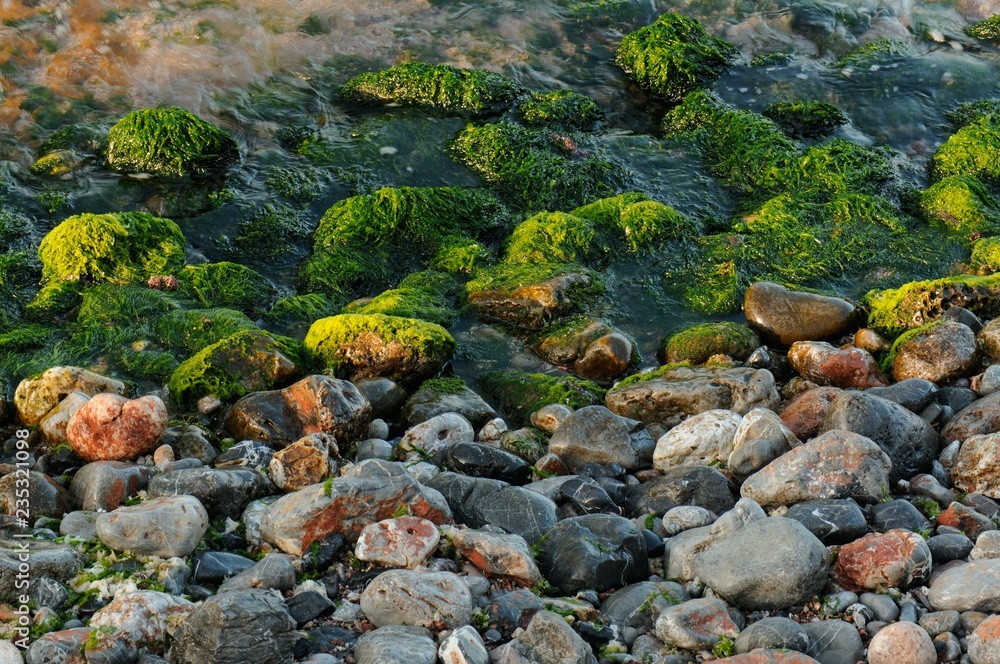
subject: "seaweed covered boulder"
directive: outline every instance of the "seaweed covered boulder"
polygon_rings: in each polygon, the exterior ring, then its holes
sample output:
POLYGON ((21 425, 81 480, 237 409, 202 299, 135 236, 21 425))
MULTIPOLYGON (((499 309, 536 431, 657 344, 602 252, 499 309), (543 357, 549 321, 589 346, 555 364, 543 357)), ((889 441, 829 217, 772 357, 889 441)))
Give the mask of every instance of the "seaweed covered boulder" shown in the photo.
POLYGON ((178 107, 137 110, 128 114, 112 127, 108 135, 107 162, 110 169, 124 173, 146 173, 161 177, 181 177, 205 174, 230 167, 240 161, 239 145, 227 132, 178 107))
POLYGON ((1000 275, 978 276, 963 275, 933 280, 911 282, 895 289, 870 291, 863 300, 870 310, 868 325, 891 334, 898 333, 910 328, 918 327, 937 319, 948 309, 955 306, 964 307, 984 319, 991 319, 1000 314, 1000 275))
POLYGON ((168 312, 158 318, 155 325, 156 339, 163 345, 184 355, 196 353, 208 346, 223 340, 239 332, 256 330, 254 323, 244 314, 236 310, 223 308, 209 309, 180 309, 168 312))
POLYGON ((266 308, 275 300, 276 290, 267 279, 255 271, 241 264, 228 262, 187 265, 177 276, 180 287, 180 292, 204 307, 211 308, 219 307, 247 311, 258 311, 266 308))
POLYGON ((713 37, 696 21, 671 11, 661 15, 653 24, 632 32, 623 39, 616 55, 616 63, 642 87, 658 97, 677 102, 694 89, 708 85, 732 64, 738 56, 737 48, 726 41, 713 37))
POLYGON ((953 134, 938 149, 932 157, 931 168, 932 179, 939 180, 952 176, 974 176, 984 182, 993 183, 1000 181, 1000 123, 985 119, 963 127, 953 134))
POLYGON ((305 346, 325 363, 333 374, 353 381, 360 378, 385 377, 407 384, 415 384, 436 374, 443 364, 450 359, 455 349, 455 341, 442 326, 421 320, 376 314, 342 314, 313 322, 305 339, 305 346))
POLYGON ((746 325, 732 322, 716 322, 696 325, 676 333, 664 339, 660 351, 661 359, 666 363, 690 362, 692 364, 703 364, 714 355, 723 354, 740 361, 744 360, 762 343, 756 333, 746 325))
POLYGON ((574 409, 603 403, 606 391, 595 383, 570 376, 555 376, 538 373, 529 373, 513 370, 483 372, 477 378, 477 382, 484 395, 498 404, 504 415, 516 426, 526 424, 533 413, 550 404, 558 404, 574 409))
POLYGON ((559 130, 572 130, 585 131, 593 128, 596 124, 604 119, 604 112, 594 100, 584 95, 565 89, 546 92, 538 92, 519 104, 517 111, 518 116, 523 123, 530 126, 544 126, 559 130))
POLYGON ((347 81, 341 89, 341 95, 348 101, 365 104, 394 104, 432 109, 450 113, 477 115, 501 112, 524 93, 524 88, 514 80, 500 74, 480 69, 460 69, 447 65, 412 62, 376 72, 363 73, 347 81))
POLYGON ((1000 230, 1000 202, 977 177, 964 175, 954 175, 942 179, 920 193, 919 203, 921 211, 929 222, 941 226, 951 232, 965 236, 993 234, 1000 230))
POLYGON ((575 264, 542 264, 535 266, 511 266, 501 265, 477 274, 475 278, 466 284, 466 297, 471 308, 480 316, 501 321, 513 326, 536 331, 559 317, 580 311, 588 301, 603 291, 603 286, 594 272, 575 264))
POLYGON ((49 282, 70 281, 110 282, 124 284, 143 284, 152 276, 173 274, 183 266, 185 255, 185 239, 179 227, 172 221, 141 212, 122 212, 102 214, 85 213, 67 218, 44 237, 38 249, 43 278, 49 282))
POLYGON ((996 43, 1000 42, 1000 15, 996 15, 977 22, 965 28, 966 34, 980 40, 996 43))
POLYGON ((816 100, 809 101, 785 102, 776 102, 765 108, 762 114, 777 123, 791 136, 797 138, 812 138, 827 135, 848 122, 848 118, 841 109, 827 102, 816 100))
POLYGON ((533 350, 549 362, 567 368, 579 377, 600 382, 608 382, 620 376, 641 360, 638 349, 633 340, 606 322, 584 316, 572 319, 566 323, 546 330, 533 345, 533 350))
POLYGON ((453 323, 457 315, 453 305, 458 287, 457 283, 450 274, 428 271, 410 274, 395 288, 386 291, 372 298, 365 298, 354 301, 345 306, 341 313, 362 314, 380 314, 399 317, 420 319, 446 327, 453 323))

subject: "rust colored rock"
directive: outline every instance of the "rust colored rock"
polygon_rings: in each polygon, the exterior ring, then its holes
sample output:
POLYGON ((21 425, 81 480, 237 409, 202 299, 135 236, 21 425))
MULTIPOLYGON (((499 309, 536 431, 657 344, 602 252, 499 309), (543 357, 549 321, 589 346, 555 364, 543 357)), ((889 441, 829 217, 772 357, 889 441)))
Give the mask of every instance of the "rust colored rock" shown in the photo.
POLYGON ((967 325, 952 321, 944 321, 915 334, 917 335, 899 344, 892 365, 892 372, 895 379, 899 381, 909 378, 919 378, 939 383, 973 373, 980 364, 980 357, 976 344, 975 335, 967 325))
POLYGON ((854 592, 871 591, 883 591, 889 588, 905 589, 925 581, 931 570, 931 553, 924 539, 918 534, 902 529, 894 529, 884 533, 870 534, 843 546, 840 550, 834 570, 834 579, 843 587, 854 592))
POLYGON ((889 350, 891 346, 879 333, 870 328, 861 328, 854 334, 853 345, 873 354, 884 352, 889 350))
POLYGON ((168 416, 164 403, 157 396, 145 396, 131 401, 115 394, 103 393, 95 396, 79 408, 70 420, 66 430, 67 438, 70 445, 79 456, 88 461, 109 460, 130 460, 152 451, 167 428, 168 416))
POLYGON ((820 433, 827 412, 834 399, 842 393, 841 389, 834 387, 824 386, 808 390, 797 395, 783 406, 779 413, 782 420, 800 440, 807 441, 820 433))
POLYGON ((538 283, 521 286, 511 290, 501 289, 480 291, 469 294, 468 301, 477 314, 489 318, 498 319, 508 324, 529 329, 540 329, 553 320, 571 311, 575 306, 572 296, 573 291, 589 289, 592 283, 591 277, 583 274, 572 273, 555 277, 538 283))
POLYGON ((1000 432, 984 435, 974 435, 965 440, 960 449, 951 470, 954 485, 963 491, 980 493, 992 498, 1000 498, 1000 432))
POLYGON ((557 455, 551 453, 547 453, 541 457, 535 462, 534 467, 546 474, 553 474, 559 476, 569 475, 571 471, 557 455))
POLYGON ((488 575, 509 578, 525 586, 530 586, 540 579, 541 575, 527 542, 519 535, 495 533, 468 529, 454 529, 452 536, 452 541, 458 553, 470 561, 480 570, 488 575))
POLYGON ((27 426, 34 426, 67 395, 77 391, 90 396, 105 392, 119 394, 124 393, 124 383, 75 367, 51 367, 39 376, 22 380, 15 393, 14 401, 21 422, 27 426))
POLYGON ((794 343, 789 350, 788 359, 793 369, 805 378, 821 385, 831 385, 843 388, 851 388, 863 390, 872 387, 883 387, 889 384, 872 355, 866 351, 853 347, 839 349, 825 342, 804 341, 794 343))
POLYGON ((997 530, 996 526, 991 519, 972 508, 957 502, 952 502, 949 507, 938 515, 937 524, 957 528, 963 531, 971 541, 976 541, 980 534, 988 530, 997 530))
POLYGON ((365 526, 358 539, 355 549, 355 554, 358 559, 388 567, 413 569, 424 563, 435 551, 440 540, 440 534, 436 525, 427 519, 411 516, 403 516, 384 520, 365 526))
POLYGON ((968 654, 974 663, 984 662, 992 664, 1000 659, 1000 616, 994 615, 988 617, 978 625, 968 639, 968 654))
POLYGON ((605 382, 609 382, 625 373, 633 363, 633 358, 639 356, 632 342, 620 332, 612 332, 598 339, 585 348, 582 354, 572 365, 572 373, 585 379, 605 382))
POLYGON ((975 401, 955 415, 941 431, 942 438, 946 441, 958 440, 965 441, 973 436, 1000 432, 1000 392, 996 392, 975 401))
POLYGON ((843 299, 802 292, 791 291, 778 284, 770 282, 756 282, 748 288, 743 302, 748 324, 757 331, 765 342, 773 345, 788 346, 798 341, 825 339, 849 331, 855 324, 855 306, 843 299))
POLYGON ((817 660, 804 654, 788 650, 773 650, 757 649, 750 652, 716 660, 716 664, 820 664, 817 660))
POLYGON ((332 448, 333 454, 337 454, 337 447, 334 438, 328 434, 317 433, 306 436, 275 453, 270 462, 270 476, 275 485, 285 491, 295 491, 323 481, 333 473, 335 466, 330 457, 332 448))

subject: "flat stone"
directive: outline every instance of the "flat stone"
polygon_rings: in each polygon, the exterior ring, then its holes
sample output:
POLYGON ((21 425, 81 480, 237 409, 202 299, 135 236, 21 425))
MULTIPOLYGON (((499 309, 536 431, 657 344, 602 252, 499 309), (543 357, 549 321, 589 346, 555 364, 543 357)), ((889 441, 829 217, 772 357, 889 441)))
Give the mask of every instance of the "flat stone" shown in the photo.
POLYGON ((756 282, 749 287, 744 297, 744 311, 749 325, 757 331, 765 343, 787 347, 797 341, 823 339, 840 335, 856 326, 854 305, 843 299, 802 292, 792 291, 774 282, 756 282))
POLYGON ((815 659, 822 664, 854 664, 864 660, 864 648, 857 629, 854 625, 840 620, 822 620, 824 621, 805 623, 803 627, 809 637, 809 647, 806 654, 815 659))
POLYGON ((549 442, 549 451, 559 456, 570 469, 576 469, 589 462, 601 464, 616 463, 629 470, 638 468, 640 459, 637 450, 633 447, 630 434, 633 427, 626 421, 603 406, 586 406, 575 411, 565 418, 549 442))
POLYGON ((116 509, 127 499, 146 487, 153 472, 148 466, 139 466, 133 463, 114 461, 98 461, 84 465, 75 475, 70 486, 70 493, 83 510, 97 511, 95 510, 110 511, 116 509))
POLYGON ((14 402, 20 421, 26 426, 34 426, 62 400, 75 391, 90 396, 102 393, 124 394, 125 389, 124 383, 75 367, 59 366, 50 368, 37 377, 22 380, 15 391, 14 402))
POLYGON ((681 466, 705 465, 723 463, 729 459, 733 452, 733 440, 743 418, 732 411, 717 409, 703 412, 693 416, 670 430, 658 440, 653 456, 653 466, 659 470, 664 471, 681 466))
POLYGON ((781 617, 768 617, 747 626, 735 640, 735 649, 738 654, 748 653, 758 648, 769 649, 786 649, 803 653, 807 650, 809 641, 808 636, 802 626, 790 619, 781 617))
POLYGON ((889 382, 882 373, 874 357, 866 351, 852 347, 841 349, 824 342, 807 341, 793 343, 788 353, 788 360, 792 367, 800 376, 820 385, 830 385, 842 388, 864 389, 887 386, 889 382))
POLYGON ((909 501, 902 499, 896 499, 890 501, 873 505, 870 511, 873 527, 876 531, 885 532, 895 529, 910 530, 914 532, 929 531, 932 526, 925 516, 909 501))
POLYGON ((388 625, 364 634, 358 640, 354 650, 354 657, 356 664, 435 664, 437 657, 437 647, 427 628, 399 625, 388 625))
POLYGON ((933 402, 939 390, 936 384, 928 380, 920 378, 906 378, 886 387, 876 387, 868 389, 868 393, 894 402, 915 413, 920 413, 933 402))
POLYGON ((170 471, 155 476, 149 481, 148 492, 151 497, 160 497, 189 495, 198 498, 212 519, 239 518, 246 506, 253 500, 273 492, 273 486, 268 478, 258 471, 245 468, 190 468, 170 471))
POLYGON ((472 602, 469 588, 461 578, 449 572, 416 572, 398 569, 384 572, 374 579, 361 594, 361 608, 372 624, 378 626, 407 624, 428 627, 440 624, 453 628, 468 624, 471 618, 472 602))
POLYGON ((182 557, 189 555, 197 545, 208 528, 209 515, 196 497, 188 495, 153 498, 136 506, 121 507, 112 512, 100 514, 96 523, 97 534, 105 545, 116 551, 128 551, 143 555, 153 555, 167 558, 175 556, 182 557))
POLYGON ((355 547, 355 554, 359 560, 377 563, 381 566, 413 569, 424 563, 436 550, 441 537, 436 525, 428 520, 412 516, 404 516, 384 520, 367 525, 361 532, 355 547))
POLYGON ((226 580, 219 587, 218 594, 258 588, 282 591, 290 590, 294 587, 296 579, 296 569, 292 562, 293 558, 285 554, 272 552, 266 555, 251 566, 226 580))
POLYGON ((307 623, 332 611, 334 607, 333 603, 323 592, 315 590, 303 590, 295 592, 292 596, 285 599, 286 607, 292 617, 300 627, 307 623))
POLYGON ((834 570, 834 578, 843 587, 856 592, 863 590, 882 590, 890 588, 906 589, 925 581, 930 573, 932 561, 930 551, 922 537, 912 531, 892 530, 886 533, 873 533, 841 547, 834 570))
POLYGON ((24 476, 22 472, 12 472, 0 478, 0 513, 12 516, 23 516, 23 511, 27 511, 27 518, 30 523, 41 517, 60 519, 64 514, 73 510, 75 505, 72 496, 52 478, 45 474, 32 470, 27 472, 27 495, 23 495, 24 487, 24 476))
POLYGON ((459 555, 467 559, 485 574, 509 578, 525 586, 530 586, 540 579, 541 575, 527 542, 519 535, 498 533, 459 528, 451 531, 451 540, 459 555))
POLYGON ((275 453, 269 465, 271 479, 277 487, 285 491, 295 491, 320 482, 332 474, 336 467, 330 456, 339 454, 335 439, 328 434, 317 433, 306 436, 275 453))
POLYGON ((527 461, 511 452, 481 443, 459 443, 449 447, 444 456, 444 464, 449 470, 472 476, 492 478, 516 485, 523 485, 531 480, 531 468, 527 461))
POLYGON ((708 650, 715 646, 722 637, 735 639, 740 631, 729 615, 726 604, 722 600, 711 598, 691 600, 666 608, 656 620, 655 631, 657 637, 665 643, 692 650, 708 650))
POLYGON ((935 565, 940 565, 948 561, 963 559, 969 556, 975 545, 965 534, 936 534, 927 541, 928 546, 932 554, 932 558, 935 565))

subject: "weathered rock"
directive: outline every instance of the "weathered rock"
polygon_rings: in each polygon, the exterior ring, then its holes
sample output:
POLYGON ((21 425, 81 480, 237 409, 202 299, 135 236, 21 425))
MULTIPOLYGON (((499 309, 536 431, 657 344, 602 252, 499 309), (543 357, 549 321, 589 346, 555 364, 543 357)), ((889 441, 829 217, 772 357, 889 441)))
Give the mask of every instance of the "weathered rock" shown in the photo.
POLYGON ((109 628, 117 630, 114 638, 125 640, 132 645, 142 647, 151 647, 154 651, 163 649, 173 629, 171 625, 181 622, 194 610, 195 605, 187 600, 162 592, 146 590, 139 590, 135 592, 117 595, 113 601, 95 613, 88 624, 92 628, 109 628))
POLYGON ((83 510, 95 510, 110 511, 116 509, 128 498, 133 496, 147 485, 149 479, 153 473, 151 468, 130 463, 115 461, 100 461, 87 464, 77 471, 70 486, 70 493, 83 510))
POLYGON ((840 620, 824 620, 816 622, 804 624, 803 628, 809 637, 809 647, 806 654, 816 659, 823 664, 853 664, 864 659, 864 647, 856 626, 840 620))
POLYGON ((116 394, 101 393, 93 397, 77 409, 67 425, 66 434, 69 444, 79 456, 88 461, 109 460, 129 460, 152 451, 167 428, 168 416, 164 403, 157 396, 146 396, 130 401, 116 394))
POLYGON ((189 495, 179 495, 153 499, 131 507, 121 507, 112 512, 100 514, 96 523, 97 534, 105 545, 116 551, 129 551, 142 555, 153 555, 167 558, 175 556, 184 557, 192 552, 208 528, 209 520, 208 514, 197 498, 189 495))
POLYGON ((721 637, 733 639, 738 636, 739 629, 729 616, 726 604, 718 599, 706 598, 690 600, 664 610, 657 619, 655 627, 656 636, 665 643, 692 650, 703 650, 710 649, 718 643, 721 637))
POLYGON ((467 625, 454 630, 441 644, 438 650, 438 657, 442 664, 487 664, 489 660, 489 654, 482 639, 476 629, 467 625))
POLYGON ((273 458, 275 450, 259 442, 251 440, 246 440, 235 444, 227 450, 216 457, 215 464, 217 468, 233 469, 238 468, 244 468, 270 472, 270 462, 273 458))
POLYGON ((973 664, 1000 664, 1000 616, 993 615, 983 620, 968 637, 968 654, 973 664))
POLYGON ((369 524, 362 530, 355 547, 355 554, 360 560, 373 562, 385 567, 392 567, 413 569, 424 563, 435 552, 440 539, 440 534, 436 525, 432 522, 419 517, 403 516, 369 524))
POLYGON ((932 607, 937 610, 975 611, 992 612, 1000 611, 1000 559, 990 559, 977 561, 948 568, 935 575, 930 587, 928 597, 932 607))
POLYGON ((783 405, 779 413, 782 420, 800 441, 805 441, 812 439, 822 431, 822 425, 831 404, 843 391, 838 388, 825 386, 810 389, 797 395, 783 405))
POLYGON ((617 414, 649 424, 658 424, 667 428, 676 426, 688 417, 708 410, 719 409, 730 410, 742 415, 756 408, 775 409, 780 402, 772 374, 767 370, 747 368, 681 367, 667 371, 656 377, 614 387, 606 394, 606 406, 617 414))
POLYGON ((951 470, 952 479, 956 487, 967 492, 977 492, 993 498, 1000 498, 1000 432, 983 435, 973 435, 963 442, 951 470))
POLYGON ((905 589, 923 582, 929 575, 932 563, 930 551, 922 537, 916 533, 896 529, 883 534, 877 533, 870 534, 842 547, 838 556, 834 571, 834 577, 841 586, 856 592, 862 590, 883 590, 889 588, 905 589))
POLYGON ((936 664, 938 660, 936 651, 931 638, 923 628, 916 624, 909 622, 901 621, 881 628, 872 639, 868 649, 868 664, 897 664, 902 661, 911 664, 936 664))
POLYGON ((403 409, 403 416, 410 425, 416 425, 446 413, 457 413, 469 421, 475 428, 480 428, 496 416, 495 410, 475 392, 463 385, 447 393, 433 387, 421 386, 406 402, 403 409))
POLYGON ((451 533, 451 540, 457 552, 486 574, 509 578, 525 586, 530 586, 540 579, 541 575, 527 542, 520 535, 504 534, 466 529, 454 529, 451 533))
POLYGON ((99 513, 95 511, 74 511, 65 515, 60 523, 59 530, 60 535, 80 538, 88 541, 97 537, 96 532, 96 520, 99 513))
POLYGON ((405 434, 397 446, 398 452, 406 455, 409 460, 419 460, 427 455, 438 458, 444 454, 448 447, 458 443, 473 443, 475 436, 474 429, 467 419, 456 413, 446 413, 434 417, 410 428, 405 434))
POLYGON ((197 459, 207 465, 212 464, 220 453, 209 440, 205 431, 194 425, 169 427, 160 439, 160 445, 169 445, 176 459, 186 459, 190 458, 197 459))
POLYGON ((632 522, 622 517, 606 514, 591 514, 562 520, 549 530, 539 545, 538 563, 549 582, 567 593, 589 588, 601 591, 613 586, 617 587, 638 581, 647 575, 647 552, 643 536, 632 522))
POLYGON ((762 508, 754 501, 743 498, 730 510, 722 514, 712 525, 683 531, 665 542, 664 563, 665 575, 669 578, 692 580, 696 576, 695 567, 697 557, 711 545, 733 535, 751 523, 767 518, 762 508))
POLYGON ((352 543, 366 525, 392 517, 401 504, 406 504, 413 515, 425 518, 437 524, 449 522, 452 514, 440 493, 418 483, 399 465, 375 459, 368 459, 353 467, 344 475, 284 496, 270 506, 261 521, 261 534, 264 539, 293 555, 302 555, 314 541, 318 541, 334 533, 343 534, 352 543))
POLYGON ((973 542, 966 536, 960 533, 949 533, 932 536, 927 542, 928 546, 931 551, 934 564, 939 566, 947 562, 966 558, 974 548, 973 542))
POLYGON ((437 649, 428 629, 421 627, 398 625, 388 625, 362 635, 358 640, 354 652, 355 664, 435 664, 437 657, 437 649))
POLYGON ((572 293, 577 290, 585 290, 591 287, 592 279, 588 274, 570 273, 540 282, 509 289, 482 290, 468 294, 469 303, 477 314, 483 317, 497 319, 511 325, 528 329, 540 329, 553 320, 571 311, 575 306, 572 293))
POLYGON ((764 506, 791 505, 804 501, 826 498, 852 498, 860 502, 876 502, 889 493, 888 480, 892 465, 887 455, 874 442, 863 436, 847 431, 831 430, 809 442, 791 450, 748 478, 741 487, 741 495, 754 500, 764 506))
POLYGON ((544 457, 557 461, 559 466, 564 469, 564 474, 570 471, 558 456, 548 452, 548 439, 536 429, 528 428, 523 428, 512 431, 504 431, 499 438, 500 448, 516 455, 528 462, 539 467, 537 462, 544 457))
POLYGON ((516 485, 526 484, 531 479, 531 467, 523 458, 511 452, 481 443, 459 443, 449 447, 444 455, 444 464, 446 468, 467 475, 492 478, 516 485))
POLYGON ((254 499, 267 495, 273 491, 270 481, 258 471, 244 468, 188 468, 171 471, 154 476, 149 483, 148 492, 151 497, 180 496, 187 495, 196 497, 204 507, 212 519, 229 518, 237 519, 246 506, 254 499))
POLYGON ((898 380, 904 380, 908 378, 919 378, 939 383, 972 373, 978 364, 980 359, 973 331, 968 326, 952 321, 944 321, 928 327, 897 343, 895 356, 892 363, 892 374, 898 380))
MULTIPOLYGON (((65 582, 73 578, 80 570, 86 561, 83 555, 67 544, 59 544, 36 539, 27 544, 30 554, 30 578, 46 577, 65 582)), ((16 598, 25 591, 23 587, 23 575, 19 581, 18 574, 23 574, 22 559, 26 544, 26 540, 0 539, 0 596, 7 598, 16 598)))
POLYGON ((66 513, 74 510, 74 500, 65 489, 49 476, 32 470, 27 472, 27 487, 23 483, 25 478, 23 472, 12 472, 0 478, 0 514, 22 517, 26 512, 29 523, 40 517, 60 518, 66 513), (27 488, 27 496, 22 492, 27 488))
POLYGON ((50 662, 65 662, 69 664, 82 664, 86 661, 84 657, 84 647, 89 638, 91 630, 85 627, 62 630, 45 634, 33 642, 25 653, 25 664, 46 664, 50 662))
POLYGON ((253 589, 230 592, 210 597, 195 609, 176 631, 170 653, 170 661, 179 664, 203 664, 210 661, 219 664, 244 664, 249 653, 253 653, 253 661, 263 664, 282 664, 288 660, 294 644, 296 624, 289 614, 280 597, 268 591, 253 589))
POLYGON ((997 528, 996 524, 989 518, 974 509, 957 502, 953 502, 943 511, 938 515, 937 524, 941 526, 950 526, 958 529, 965 533, 969 538, 975 540, 983 533, 997 528))
POLYGON ((218 590, 218 594, 251 589, 271 589, 279 591, 289 591, 295 586, 296 578, 296 570, 292 562, 293 558, 285 554, 272 552, 266 555, 250 567, 227 579, 221 584, 218 590))
POLYGON ((843 334, 856 325, 854 305, 842 299, 803 292, 790 291, 781 285, 770 282, 756 282, 748 288, 744 298, 744 311, 749 325, 757 331, 765 343, 787 347, 797 341, 819 340, 843 334))
POLYGON ((64 398, 75 391, 91 396, 105 392, 122 395, 125 389, 124 383, 75 367, 60 366, 51 368, 38 376, 21 381, 15 392, 14 403, 21 421, 25 426, 34 426, 64 398))
POLYGON ((629 489, 628 494, 628 512, 630 516, 637 517, 649 514, 661 514, 679 505, 689 505, 701 507, 715 513, 720 514, 732 508, 736 501, 732 482, 716 468, 704 466, 691 466, 672 469, 660 476, 629 489))
POLYGON ((570 469, 576 469, 589 462, 603 464, 616 463, 628 470, 637 469, 639 462, 639 455, 633 446, 630 436, 632 426, 621 417, 602 406, 586 406, 575 411, 565 418, 549 442, 549 451, 559 456, 570 469))
POLYGON ((236 440, 250 439, 262 441, 274 448, 281 448, 309 434, 322 433, 333 435, 340 446, 365 437, 372 414, 371 405, 352 383, 327 376, 314 375, 301 380, 282 390, 251 393, 237 401, 226 416, 225 427, 236 440))
POLYGON ((361 608, 372 624, 378 626, 407 624, 428 627, 441 623, 453 628, 468 624, 471 617, 472 603, 469 588, 461 578, 449 572, 428 572, 420 573, 407 570, 390 570, 381 574, 370 583, 361 595, 361 608))
POLYGON ((549 404, 531 414, 530 419, 531 425, 549 435, 554 435, 562 424, 573 412, 570 408, 562 404, 549 404))
POLYGON ((733 452, 734 437, 742 419, 739 415, 728 410, 709 410, 693 416, 665 433, 657 442, 653 457, 653 466, 663 472, 679 466, 704 465, 725 463, 733 452))
POLYGON ((638 361, 638 350, 633 341, 624 334, 618 331, 612 331, 591 342, 576 359, 571 368, 572 373, 584 379, 607 383, 619 377, 627 371, 638 361))
POLYGON ((335 440, 328 434, 319 433, 306 436, 275 453, 269 465, 271 479, 278 488, 287 491, 295 491, 317 483, 321 482, 333 473, 335 466, 330 457, 338 452, 335 440))
POLYGON ((941 430, 941 436, 946 441, 964 441, 975 435, 986 435, 1000 431, 1000 391, 977 400, 960 410, 941 430))
POLYGON ((809 656, 789 650, 772 650, 758 649, 751 652, 736 655, 717 660, 721 664, 822 664, 809 656))
POLYGON ((632 627, 642 632, 652 631, 656 617, 666 607, 691 599, 684 587, 677 583, 668 581, 662 582, 645 581, 626 586, 610 595, 600 606, 603 620, 619 628, 632 627))
POLYGON ((839 349, 825 342, 801 341, 793 344, 788 353, 788 360, 794 370, 803 377, 820 385, 830 385, 843 388, 865 389, 873 387, 881 387, 889 384, 874 358, 866 351, 856 348, 839 349))
POLYGON ((829 555, 825 546, 813 534, 797 521, 780 517, 772 517, 750 523, 729 537, 712 544, 695 559, 695 573, 710 587, 729 602, 746 610, 777 609, 808 601, 821 590, 826 581, 829 555))
POLYGON ((775 459, 801 443, 795 435, 774 411, 763 409, 754 409, 743 417, 733 439, 733 452, 728 459, 728 467, 735 475, 745 477, 762 468, 775 459))
POLYGON ((70 420, 79 408, 89 400, 90 396, 81 392, 73 392, 68 395, 46 414, 42 417, 38 425, 41 432, 50 448, 68 443, 66 429, 70 420))
POLYGON ((938 453, 938 434, 925 420, 898 404, 863 392, 851 392, 840 394, 831 404, 823 424, 824 432, 836 429, 854 432, 870 439, 885 451, 892 463, 889 482, 894 483, 900 479, 907 479, 918 473, 927 472, 938 453))
POLYGON ((910 530, 914 532, 931 531, 931 524, 927 519, 912 503, 904 499, 895 499, 874 505, 869 511, 873 529, 879 532, 885 532, 895 529, 910 530))
POLYGON ((748 653, 758 648, 771 649, 785 649, 804 653, 808 647, 809 640, 807 634, 801 625, 787 618, 779 617, 768 617, 749 625, 741 631, 735 642, 735 649, 738 654, 748 653))
MULTIPOLYGON (((535 614, 524 633, 504 648, 509 647, 521 660, 510 658, 497 660, 511 662, 526 661, 539 664, 560 664, 571 661, 577 664, 598 664, 592 649, 572 628, 561 615, 548 611, 540 611, 535 614)), ((494 651, 491 660, 495 658, 498 651, 494 651)))
POLYGON ((894 402, 916 413, 920 413, 933 402, 939 390, 933 382, 920 378, 907 378, 887 387, 869 388, 868 393, 894 402))

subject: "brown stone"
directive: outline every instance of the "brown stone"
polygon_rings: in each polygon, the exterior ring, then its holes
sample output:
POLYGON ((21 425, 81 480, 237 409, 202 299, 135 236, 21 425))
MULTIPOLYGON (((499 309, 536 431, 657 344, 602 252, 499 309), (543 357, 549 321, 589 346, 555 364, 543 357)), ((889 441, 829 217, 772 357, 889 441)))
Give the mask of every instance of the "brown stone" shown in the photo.
POLYGON ((918 333, 898 346, 892 365, 892 372, 895 379, 899 381, 909 378, 919 378, 939 383, 974 373, 980 362, 974 334, 968 326, 954 321, 944 321, 918 333))
POLYGON ((820 664, 817 660, 804 654, 792 651, 756 649, 750 652, 720 659, 714 661, 719 664, 820 664))
POLYGON ((964 441, 975 435, 982 435, 1000 432, 1000 392, 996 392, 975 401, 955 415, 941 431, 941 436, 947 441, 957 440, 964 441))
POLYGON ((540 579, 541 575, 526 541, 521 536, 472 530, 462 528, 453 530, 451 539, 458 553, 487 575, 509 578, 524 586, 530 586, 540 579))
POLYGON ((14 401, 21 422, 27 426, 34 426, 65 397, 75 391, 92 396, 103 392, 123 394, 125 388, 124 383, 75 367, 52 367, 39 376, 22 380, 15 393, 14 401))
POLYGON ((824 342, 803 341, 794 343, 789 350, 788 359, 792 367, 803 377, 822 385, 831 385, 843 388, 866 389, 872 387, 881 387, 889 384, 872 355, 861 349, 852 347, 840 349, 824 342))
POLYGON ((355 549, 355 554, 358 559, 387 567, 414 569, 424 563, 435 551, 440 540, 440 534, 436 525, 429 520, 413 516, 403 516, 384 520, 365 526, 358 538, 355 549))
POLYGON ((923 582, 931 572, 931 554, 926 542, 919 534, 901 529, 894 529, 884 533, 872 533, 841 547, 834 570, 834 579, 843 587, 854 592, 871 591, 883 591, 889 588, 905 589, 923 582))
POLYGON ((751 285, 745 294, 744 309, 748 324, 757 331, 765 343, 787 347, 797 341, 820 340, 841 334, 851 329, 855 324, 855 306, 843 299, 802 292, 790 291, 781 285, 770 282, 758 282, 751 285))
POLYGON ((797 395, 783 406, 779 412, 781 419, 798 438, 803 441, 809 440, 819 434, 830 405, 843 391, 839 388, 824 386, 808 390, 797 395))
POLYGON ((592 278, 586 274, 572 273, 555 277, 536 284, 531 284, 509 289, 484 290, 472 293, 468 296, 468 302, 477 314, 483 317, 497 319, 512 325, 529 329, 540 329, 553 320, 573 310, 576 306, 572 297, 572 291, 587 289, 592 285, 592 278))
POLYGON ((861 328, 854 334, 853 345, 867 351, 873 355, 887 351, 891 347, 887 340, 882 337, 879 333, 870 328, 861 328))
POLYGON ((76 473, 70 486, 71 494, 81 509, 92 511, 111 511, 118 508, 126 499, 132 497, 140 490, 146 488, 149 479, 153 472, 152 468, 131 463, 116 461, 97 461, 85 465, 76 473))
POLYGON ((583 353, 572 365, 572 372, 581 378, 603 382, 609 382, 625 373, 633 365, 633 360, 638 354, 631 340, 618 332, 613 332, 601 337, 586 347, 583 353))
POLYGON ((937 520, 937 525, 950 526, 962 530, 970 540, 975 541, 984 532, 988 530, 997 530, 996 526, 991 519, 972 508, 957 502, 952 502, 949 507, 940 513, 937 520))
POLYGON ((270 463, 270 476, 275 485, 285 491, 295 491, 310 485, 321 482, 332 474, 335 466, 331 460, 331 448, 334 455, 338 453, 335 439, 328 434, 317 433, 306 436, 275 453, 270 463))
POLYGON ((157 396, 146 396, 132 400, 113 394, 104 393, 95 396, 78 409, 71 419, 66 430, 68 442, 80 457, 88 461, 107 460, 130 460, 152 451, 167 428, 168 416, 166 407, 157 396))
POLYGON ((991 433, 984 435, 974 435, 964 441, 953 464, 951 472, 954 485, 965 492, 976 492, 992 498, 1000 498, 1000 433, 991 433))
POLYGON ((980 330, 977 335, 977 341, 979 346, 987 358, 993 363, 1000 362, 1000 317, 991 321, 980 330))

